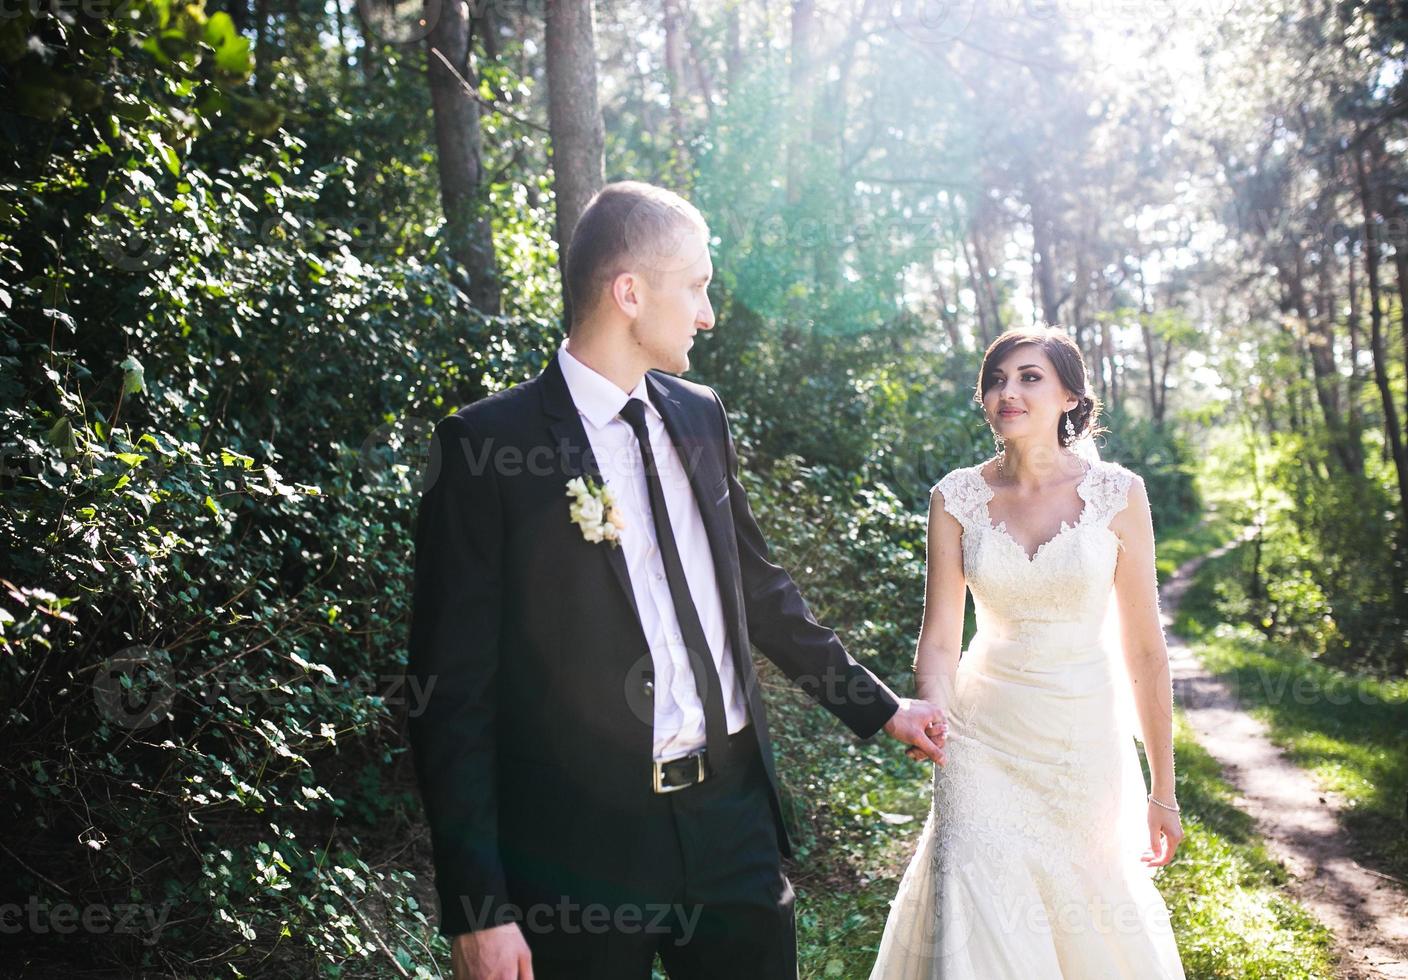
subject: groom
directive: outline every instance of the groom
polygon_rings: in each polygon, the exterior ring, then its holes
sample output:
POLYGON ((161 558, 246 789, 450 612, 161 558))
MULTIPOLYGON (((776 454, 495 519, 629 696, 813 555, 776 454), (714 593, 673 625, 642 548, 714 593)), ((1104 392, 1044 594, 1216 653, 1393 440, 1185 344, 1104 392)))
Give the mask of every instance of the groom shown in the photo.
POLYGON ((780 869, 786 838, 768 727, 750 644, 863 739, 881 730, 942 763, 942 713, 930 703, 898 698, 813 618, 789 574, 773 563, 743 490, 724 408, 712 388, 681 379, 697 330, 711 330, 709 231, 698 211, 674 193, 649 185, 623 181, 598 193, 575 227, 565 263, 569 336, 538 377, 472 405, 438 424, 418 520, 409 673, 429 694, 424 710, 410 720, 410 739, 432 839, 442 934, 452 937, 455 977, 477 980, 647 980, 657 953, 672 978, 787 978, 797 975, 792 888, 780 869))

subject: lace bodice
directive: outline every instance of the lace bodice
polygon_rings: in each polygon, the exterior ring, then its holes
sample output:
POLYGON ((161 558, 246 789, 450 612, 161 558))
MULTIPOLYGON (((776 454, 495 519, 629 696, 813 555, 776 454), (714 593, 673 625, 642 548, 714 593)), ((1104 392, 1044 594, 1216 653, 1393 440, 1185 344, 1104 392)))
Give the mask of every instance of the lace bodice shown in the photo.
POLYGON ((986 980, 990 978, 1123 977, 1183 980, 1184 974, 1167 909, 1139 856, 1148 846, 1146 787, 1135 748, 1131 686, 1121 672, 1112 589, 1121 543, 1108 524, 1127 504, 1134 473, 1110 461, 1094 461, 1078 485, 1083 511, 1030 555, 988 511, 994 493, 976 466, 954 470, 936 485, 944 506, 962 525, 963 570, 975 600, 979 629, 961 655, 945 710, 949 724, 946 765, 934 767, 934 800, 916 851, 892 904, 871 980, 986 980))
POLYGON ((1005 522, 993 524, 987 504, 995 494, 980 472, 981 465, 952 470, 934 487, 942 496, 943 506, 963 527, 963 566, 968 585, 973 594, 979 630, 1012 627, 1023 623, 1064 624, 1098 631, 1109 601, 1120 544, 1108 523, 1126 505, 1134 473, 1115 462, 1094 460, 1076 489, 1085 504, 1075 524, 1063 521, 1059 532, 1029 556, 1008 531, 1005 522))

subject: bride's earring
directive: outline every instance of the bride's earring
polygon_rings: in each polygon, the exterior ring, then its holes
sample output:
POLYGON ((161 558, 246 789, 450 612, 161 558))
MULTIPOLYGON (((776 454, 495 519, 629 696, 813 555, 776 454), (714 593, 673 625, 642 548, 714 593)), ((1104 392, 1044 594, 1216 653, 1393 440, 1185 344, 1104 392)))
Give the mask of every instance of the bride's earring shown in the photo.
POLYGON ((993 434, 994 443, 997 454, 1002 455, 1005 451, 1005 439, 994 430, 994 425, 993 418, 987 414, 985 408, 983 412, 985 420, 993 434))
POLYGON ((1067 445, 1074 441, 1075 437, 1075 431, 1071 415, 1073 413, 1067 413, 1065 420, 1065 428, 1067 445))

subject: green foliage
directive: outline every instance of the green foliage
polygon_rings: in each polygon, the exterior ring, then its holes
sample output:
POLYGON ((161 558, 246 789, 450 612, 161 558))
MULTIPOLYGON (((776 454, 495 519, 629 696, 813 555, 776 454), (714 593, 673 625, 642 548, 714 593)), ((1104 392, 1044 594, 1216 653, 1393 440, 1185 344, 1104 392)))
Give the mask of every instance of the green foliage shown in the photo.
MULTIPOLYGON (((922 608, 926 519, 924 513, 911 511, 884 485, 864 486, 858 479, 788 455, 769 464, 756 460, 747 483, 751 504, 777 560, 794 575, 817 619, 840 630, 850 652, 885 675, 896 676, 909 669, 922 608)), ((751 449, 745 440, 739 452, 751 449)))
POLYGON ((1289 508, 1277 510, 1267 533, 1266 567, 1268 634, 1338 663, 1400 674, 1408 669, 1408 622, 1405 618, 1404 580, 1397 553, 1403 529, 1388 474, 1359 478, 1331 468, 1327 454, 1299 440, 1286 440, 1269 472, 1271 479, 1288 498, 1289 508))
MULTIPOLYGON (((16 888, 43 903, 139 904, 161 917, 143 932, 30 940, 23 965, 71 974, 92 970, 270 977, 428 975, 447 952, 418 901, 429 889, 406 869, 428 867, 399 721, 420 693, 401 686, 412 518, 430 423, 466 402, 534 375, 558 341, 559 283, 538 67, 514 42, 478 78, 487 194, 505 292, 502 317, 471 310, 446 266, 431 120, 418 47, 371 43, 347 60, 303 14, 282 16, 252 85, 252 46, 227 15, 158 0, 134 0, 121 17, 63 16, 40 3, 0 22, 4 126, 16 159, 0 186, 0 421, 4 426, 0 544, 6 557, 0 619, 7 869, 16 888)), ((913 294, 914 273, 967 248, 966 196, 979 189, 981 100, 954 116, 955 76, 884 73, 863 80, 893 108, 863 158, 847 159, 830 131, 801 160, 785 158, 787 64, 764 43, 688 149, 696 201, 715 227, 719 330, 700 339, 695 371, 728 402, 753 503, 778 559, 794 573, 818 618, 904 692, 922 607, 925 516, 930 488, 947 471, 989 455, 991 438, 971 397, 976 365, 913 294), (930 183, 919 195, 894 188, 917 174, 930 183), (941 121, 918 140, 910 116, 941 121)), ((808 971, 847 976, 866 969, 906 837, 927 805, 926 771, 879 744, 860 746, 792 686, 765 669, 789 814, 801 845, 802 947, 808 971)), ((1196 508, 1181 441, 1132 418, 1115 418, 1107 454, 1144 474, 1161 528, 1196 508)), ((614 174, 658 180, 681 160, 643 75, 608 131, 614 174)), ((1338 596, 1294 591, 1286 574, 1280 606, 1294 622, 1338 596)), ((913 46, 882 32, 867 39, 877 58, 912 61, 913 46)), ((1211 947, 1251 921, 1239 912, 1195 933, 1211 947)), ((992 283, 1001 315, 1013 319, 1017 286, 1004 271, 992 283)), ((1240 868, 1227 882, 1257 890, 1253 920, 1276 903, 1240 868)), ((1328 534, 1335 501, 1316 488, 1313 526, 1328 534)), ((1308 927, 1285 912, 1284 923, 1294 952, 1308 927)), ((1230 946, 1205 961, 1227 966, 1230 946)))
POLYGON ((1214 454, 1227 471, 1218 475, 1228 506, 1248 522, 1260 515, 1260 529, 1216 583, 1218 611, 1225 618, 1249 624, 1270 639, 1340 666, 1388 675, 1401 675, 1408 666, 1408 615, 1404 611, 1404 579, 1399 560, 1401 522, 1390 468, 1370 454, 1364 476, 1351 474, 1338 467, 1320 435, 1280 433, 1269 448, 1260 448, 1254 456, 1244 449, 1221 448, 1214 454))
MULTIPOLYGON (((5 435, 0 535, 6 592, 0 599, 0 688, 7 753, 0 763, 10 880, 43 910, 59 903, 146 908, 138 930, 31 936, 25 954, 47 968, 303 977, 375 970, 432 976, 430 947, 445 952, 417 899, 427 888, 387 855, 417 818, 399 722, 419 694, 400 683, 409 592, 410 529, 431 422, 487 390, 533 374, 555 328, 543 208, 504 209, 505 246, 521 289, 513 321, 484 318, 465 305, 435 254, 436 189, 422 180, 380 180, 386 162, 359 149, 352 116, 334 114, 299 137, 241 120, 227 74, 248 56, 225 16, 138 2, 130 19, 103 29, 103 59, 74 44, 54 71, 98 87, 103 100, 60 113, 5 118, 27 134, 20 174, 5 185, 0 223, 0 413, 5 435), (389 211, 407 213, 434 261, 357 216, 369 185, 389 211)), ((36 35, 55 25, 25 21, 36 35)))
POLYGON ((698 350, 698 369, 747 420, 761 457, 773 459, 790 453, 846 473, 863 473, 863 483, 883 482, 909 504, 922 504, 933 484, 986 436, 980 415, 968 400, 977 367, 963 351, 955 351, 932 317, 918 313, 904 290, 909 271, 932 265, 935 251, 953 238, 947 195, 898 195, 885 188, 860 186, 839 158, 837 145, 822 137, 808 142, 806 152, 788 161, 785 135, 794 124, 776 93, 785 86, 787 66, 775 53, 759 52, 699 141, 693 200, 705 216, 717 241, 714 251, 719 328, 698 350))
POLYGON ((1343 818, 1361 861, 1401 878, 1408 873, 1408 827, 1404 820, 1408 789, 1408 682, 1353 673, 1315 659, 1315 650, 1295 643, 1304 636, 1267 636, 1265 632, 1238 620, 1236 607, 1228 602, 1243 595, 1236 587, 1256 542, 1249 542, 1205 564, 1180 606, 1179 629, 1197 640, 1199 658, 1233 687, 1242 705, 1269 723, 1273 740, 1347 803, 1343 818))
MULTIPOLYGON (((789 777, 813 798, 811 839, 826 846, 791 872, 799 903, 798 930, 802 977, 864 977, 873 962, 889 907, 930 805, 930 770, 874 745, 856 746, 823 719, 812 719, 810 746, 796 746, 802 755, 784 760, 789 777)), ((1235 807, 1235 791, 1221 778, 1219 765, 1199 746, 1181 718, 1176 726, 1179 785, 1186 836, 1176 860, 1155 879, 1169 907, 1184 966, 1189 977, 1325 979, 1334 976, 1331 936, 1307 911, 1285 895, 1286 872, 1263 850, 1250 817, 1235 807)))
POLYGON ((1179 800, 1184 809, 1185 838, 1173 863, 1161 873, 1158 884, 1169 906, 1185 972, 1189 977, 1292 978, 1314 980, 1335 976, 1331 933, 1303 908, 1283 893, 1287 873, 1261 847, 1250 818, 1234 806, 1235 792, 1220 776, 1220 767, 1196 741, 1180 715, 1176 725, 1175 749, 1179 766, 1179 800))
POLYGON ((1180 524, 1198 512, 1200 503, 1195 489, 1193 452, 1187 442, 1172 428, 1155 426, 1148 420, 1117 410, 1102 416, 1100 423, 1111 431, 1100 439, 1102 457, 1122 464, 1141 476, 1144 481, 1156 532, 1180 524))

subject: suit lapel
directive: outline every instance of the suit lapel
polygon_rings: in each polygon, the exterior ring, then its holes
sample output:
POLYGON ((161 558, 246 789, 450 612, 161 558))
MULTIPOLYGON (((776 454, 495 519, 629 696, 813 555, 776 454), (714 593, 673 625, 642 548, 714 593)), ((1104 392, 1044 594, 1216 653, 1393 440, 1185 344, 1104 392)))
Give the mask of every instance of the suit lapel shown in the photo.
POLYGON ((651 374, 646 373, 647 385, 652 402, 660 412, 685 470, 706 532, 726 619, 731 629, 736 666, 742 670, 746 661, 751 668, 745 639, 741 641, 737 627, 742 621, 738 598, 738 565, 728 544, 733 531, 725 512, 717 506, 711 492, 720 477, 725 475, 722 447, 718 436, 712 436, 695 421, 664 384, 651 374))
MULTIPOLYGON (((561 466, 560 476, 564 484, 577 476, 590 476, 599 484, 605 482, 596 461, 586 432, 566 384, 557 357, 554 353, 540 377, 544 410, 550 419, 549 427, 561 466)), ((638 625, 641 621, 624 554, 620 547, 600 542, 594 549, 603 554, 626 596, 638 625)))
MULTIPOLYGON (((726 619, 730 625, 735 662, 745 679, 752 676, 746 636, 739 627, 742 622, 737 562, 729 545, 733 529, 726 508, 717 507, 710 493, 725 471, 721 439, 694 421, 681 403, 655 375, 646 373, 647 388, 652 401, 661 414, 688 478, 708 539, 726 619)), ((583 425, 554 352, 540 376, 543 406, 560 464, 560 478, 565 482, 577 476, 589 475, 598 482, 604 482, 583 425)), ((640 616, 622 548, 603 544, 598 547, 619 583, 640 626, 640 616)))

